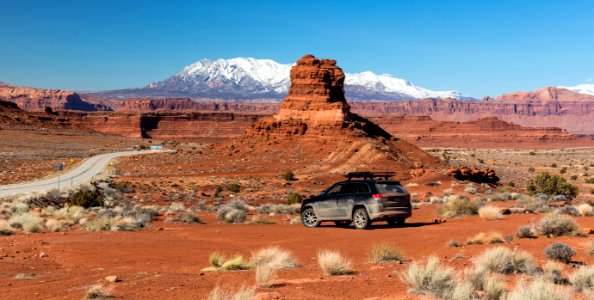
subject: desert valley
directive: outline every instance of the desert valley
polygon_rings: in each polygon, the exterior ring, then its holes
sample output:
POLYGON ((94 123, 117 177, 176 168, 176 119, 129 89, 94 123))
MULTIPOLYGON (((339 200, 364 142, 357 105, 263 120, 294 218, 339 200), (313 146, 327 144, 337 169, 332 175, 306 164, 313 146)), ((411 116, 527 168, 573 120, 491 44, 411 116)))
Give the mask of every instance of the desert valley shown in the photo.
POLYGON ((197 299, 222 300, 355 299, 539 300, 594 299, 594 86, 592 75, 591 2, 385 1, 368 2, 236 1, 55 1, 7 2, 1 4, 0 63, 0 299, 197 299))

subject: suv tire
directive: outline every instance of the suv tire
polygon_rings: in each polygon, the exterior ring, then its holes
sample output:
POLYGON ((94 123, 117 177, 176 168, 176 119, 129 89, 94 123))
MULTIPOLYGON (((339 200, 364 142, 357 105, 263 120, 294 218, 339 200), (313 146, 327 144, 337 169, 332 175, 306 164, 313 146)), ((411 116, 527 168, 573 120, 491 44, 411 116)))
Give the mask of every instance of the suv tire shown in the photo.
POLYGON ((306 208, 301 214, 301 220, 302 224, 306 227, 317 227, 319 226, 321 222, 318 218, 313 208, 306 208))
POLYGON ((365 208, 359 208, 354 211, 353 216, 353 222, 355 226, 356 229, 366 229, 371 225, 371 221, 367 212, 365 208))

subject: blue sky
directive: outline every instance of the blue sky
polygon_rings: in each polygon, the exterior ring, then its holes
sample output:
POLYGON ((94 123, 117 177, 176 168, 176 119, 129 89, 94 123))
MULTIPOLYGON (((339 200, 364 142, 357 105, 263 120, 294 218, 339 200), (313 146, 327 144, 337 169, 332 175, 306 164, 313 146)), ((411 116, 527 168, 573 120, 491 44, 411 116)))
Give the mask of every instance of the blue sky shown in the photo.
POLYGON ((550 85, 574 85, 586 82, 594 76, 594 1, 548 1, 544 0, 500 1, 216 1, 159 1, 113 0, 91 1, 82 0, 60 1, 0 0, 0 81, 19 85, 76 90, 101 90, 143 86, 150 82, 164 79, 178 72, 185 66, 202 58, 222 58, 243 57, 270 58, 282 63, 291 63, 304 54, 311 53, 319 57, 334 58, 346 72, 372 71, 376 73, 388 73, 433 90, 455 90, 477 97, 521 90, 529 90, 550 85))

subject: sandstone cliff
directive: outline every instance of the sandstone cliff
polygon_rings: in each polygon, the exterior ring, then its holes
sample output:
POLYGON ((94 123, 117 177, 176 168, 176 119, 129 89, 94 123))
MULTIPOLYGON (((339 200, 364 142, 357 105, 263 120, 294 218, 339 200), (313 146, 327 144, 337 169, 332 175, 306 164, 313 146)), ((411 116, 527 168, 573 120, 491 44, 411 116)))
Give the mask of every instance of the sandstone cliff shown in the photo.
POLYGON ((0 97, 16 103, 21 109, 29 111, 44 111, 48 106, 54 110, 59 110, 100 111, 108 111, 112 109, 109 106, 99 103, 88 102, 82 99, 79 94, 73 92, 53 89, 37 89, 26 87, 20 87, 5 85, 0 87, 0 97))

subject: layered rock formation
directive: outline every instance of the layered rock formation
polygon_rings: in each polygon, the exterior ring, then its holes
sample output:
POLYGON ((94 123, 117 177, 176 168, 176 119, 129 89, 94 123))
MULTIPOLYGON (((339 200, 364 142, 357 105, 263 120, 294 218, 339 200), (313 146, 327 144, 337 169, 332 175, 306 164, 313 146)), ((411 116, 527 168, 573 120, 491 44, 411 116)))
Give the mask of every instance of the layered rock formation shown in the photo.
POLYGON ((25 87, 20 87, 5 85, 0 87, 0 97, 16 103, 21 109, 29 111, 44 111, 48 106, 54 110, 68 110, 91 111, 108 111, 112 109, 105 104, 88 102, 82 99, 79 94, 73 92, 53 89, 37 89, 25 87))
POLYGON ((287 96, 280 105, 279 112, 271 116, 260 119, 252 127, 247 130, 248 135, 262 136, 267 138, 274 137, 288 138, 301 135, 310 136, 343 135, 376 136, 391 139, 390 135, 378 126, 350 112, 350 107, 344 96, 344 73, 336 64, 336 60, 324 59, 318 59, 311 55, 306 55, 297 61, 296 65, 290 70, 291 85, 287 96))
POLYGON ((448 170, 448 175, 453 177, 459 180, 467 180, 478 183, 487 183, 496 184, 500 179, 496 174, 494 170, 488 169, 483 169, 464 167, 459 168, 453 168, 448 170))
MULTIPOLYGON (((594 102, 594 96, 586 94, 577 93, 564 88, 554 87, 547 87, 531 92, 518 92, 500 95, 494 100, 501 102, 512 102, 516 103, 537 102, 586 102, 584 101, 594 102)), ((489 100, 488 98, 484 100, 489 100)))
POLYGON ((135 112, 172 111, 191 111, 214 112, 248 113, 271 114, 278 110, 278 103, 253 103, 231 102, 209 101, 197 101, 187 98, 133 98, 121 101, 119 106, 114 109, 118 111, 135 112))

